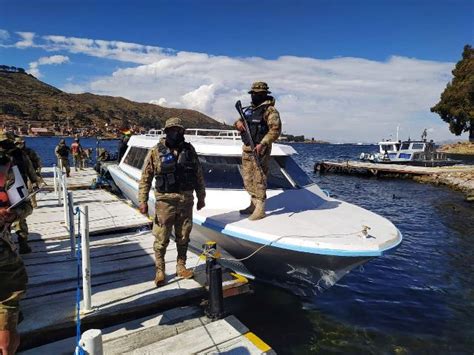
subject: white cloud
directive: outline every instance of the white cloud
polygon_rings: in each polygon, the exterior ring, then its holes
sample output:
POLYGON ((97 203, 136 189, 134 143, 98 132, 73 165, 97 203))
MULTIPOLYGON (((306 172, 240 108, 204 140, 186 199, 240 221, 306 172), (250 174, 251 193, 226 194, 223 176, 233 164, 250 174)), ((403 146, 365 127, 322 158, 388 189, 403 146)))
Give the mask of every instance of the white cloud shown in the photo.
POLYGON ((433 130, 429 136, 434 139, 452 138, 445 123, 428 110, 439 100, 440 94, 450 79, 454 63, 429 61, 397 56, 393 56, 384 61, 378 61, 348 57, 324 59, 284 56, 272 60, 256 57, 238 58, 208 55, 204 53, 180 52, 165 48, 122 42, 60 36, 42 36, 34 44, 32 35, 30 44, 51 51, 63 51, 116 60, 136 64, 114 71, 112 75, 92 79, 88 84, 78 85, 71 81, 75 91, 90 91, 95 93, 127 97, 132 100, 197 109, 219 120, 233 122, 237 116, 233 104, 238 98, 245 103, 249 101, 248 89, 253 81, 267 81, 277 101, 285 131, 333 141, 376 141, 395 131, 398 124, 402 127, 402 136, 418 136, 425 127, 433 130))
POLYGON ((161 106, 167 106, 167 102, 166 98, 162 97, 160 99, 156 100, 150 100, 149 103, 152 104, 158 105, 161 106))
POLYGON ((8 31, 1 29, 0 30, 0 42, 3 42, 9 39, 10 37, 10 35, 8 31))
POLYGON ((29 66, 28 72, 38 78, 42 76, 39 70, 39 66, 42 65, 57 65, 69 62, 69 57, 61 55, 54 55, 52 56, 39 58, 38 60, 30 63, 29 66))
POLYGON ((26 48, 35 46, 33 41, 35 36, 35 33, 31 32, 16 32, 20 37, 22 39, 17 42, 16 41, 15 47, 20 48, 26 48))

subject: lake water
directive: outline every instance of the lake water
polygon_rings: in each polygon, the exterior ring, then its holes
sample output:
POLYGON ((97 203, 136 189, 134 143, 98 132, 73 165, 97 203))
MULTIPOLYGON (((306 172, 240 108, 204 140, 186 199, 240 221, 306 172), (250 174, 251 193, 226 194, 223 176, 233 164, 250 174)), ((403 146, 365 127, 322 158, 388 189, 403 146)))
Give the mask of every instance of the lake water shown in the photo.
MULTIPOLYGON (((474 207, 463 200, 463 195, 447 188, 421 184, 408 180, 394 180, 335 175, 317 175, 313 173, 314 163, 324 159, 355 159, 363 152, 376 151, 376 146, 292 144, 299 154, 296 160, 321 188, 328 190, 332 196, 371 210, 391 220, 402 232, 404 241, 395 253, 372 260, 361 268, 352 271, 319 297, 313 305, 305 304, 295 296, 277 288, 256 283, 254 294, 225 301, 228 312, 234 314, 245 324, 279 353, 298 354, 360 353, 365 354, 389 354, 460 353, 472 354, 474 350, 474 207)), ((54 148, 59 138, 27 138, 27 145, 37 150, 43 158, 45 167, 54 163, 54 148)), ((101 146, 114 151, 118 141, 103 141, 101 146)), ((84 147, 96 147, 96 139, 81 139, 84 147)))

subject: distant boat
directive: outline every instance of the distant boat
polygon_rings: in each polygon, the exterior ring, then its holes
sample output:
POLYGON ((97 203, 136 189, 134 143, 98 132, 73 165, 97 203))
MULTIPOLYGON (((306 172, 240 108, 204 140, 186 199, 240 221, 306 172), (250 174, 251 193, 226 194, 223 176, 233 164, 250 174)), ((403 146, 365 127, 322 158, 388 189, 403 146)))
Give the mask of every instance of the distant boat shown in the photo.
POLYGON ((426 139, 426 129, 421 140, 411 140, 409 139, 405 141, 397 140, 389 140, 378 142, 379 149, 379 153, 361 153, 359 158, 364 161, 368 161, 376 163, 399 164, 430 166, 443 166, 456 164, 458 161, 449 159, 446 153, 438 152, 435 144, 432 139, 429 143, 426 139))

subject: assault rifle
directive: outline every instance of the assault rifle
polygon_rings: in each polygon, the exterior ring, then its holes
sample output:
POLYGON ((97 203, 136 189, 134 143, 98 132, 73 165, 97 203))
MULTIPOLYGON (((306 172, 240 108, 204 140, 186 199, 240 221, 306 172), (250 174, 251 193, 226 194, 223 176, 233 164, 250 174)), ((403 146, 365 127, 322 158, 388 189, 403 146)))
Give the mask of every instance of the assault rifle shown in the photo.
POLYGON ((257 153, 255 149, 255 145, 252 139, 247 121, 244 114, 240 99, 238 100, 235 105, 236 110, 239 112, 245 128, 245 132, 244 133, 252 151, 253 155, 254 158, 256 162, 260 172, 263 174, 263 173, 260 160, 257 153))

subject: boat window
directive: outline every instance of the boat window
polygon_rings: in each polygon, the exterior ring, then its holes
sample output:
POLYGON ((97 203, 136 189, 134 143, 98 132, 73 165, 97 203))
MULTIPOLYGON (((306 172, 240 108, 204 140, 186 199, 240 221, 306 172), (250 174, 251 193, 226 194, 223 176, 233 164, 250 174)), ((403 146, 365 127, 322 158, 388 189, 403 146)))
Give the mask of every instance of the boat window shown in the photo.
POLYGON ((401 145, 401 149, 404 150, 408 150, 410 145, 410 143, 404 143, 401 145))
POLYGON ((293 159, 292 157, 288 156, 276 156, 274 159, 277 161, 281 168, 283 168, 295 183, 299 186, 306 186, 311 184, 314 182, 310 178, 299 166, 293 159))
POLYGON ((412 145, 412 149, 421 150, 419 149, 424 149, 424 144, 422 143, 413 143, 412 145))
MULTIPOLYGON (((199 156, 203 171, 206 188, 213 188, 242 189, 244 188, 242 173, 241 157, 211 156, 199 156)), ((268 189, 288 189, 294 187, 281 170, 282 166, 273 156, 269 163, 269 170, 267 182, 268 189)), ((296 165, 294 161, 287 164, 292 170, 294 175, 299 179, 301 178, 297 171, 297 165, 296 169, 292 164, 296 165)), ((290 173, 288 173, 292 178, 296 180, 290 173)), ((281 164, 285 164, 284 160, 281 164)))
POLYGON ((148 149, 139 147, 131 147, 128 152, 124 159, 124 163, 140 170, 142 169, 144 162, 146 156, 148 152, 148 149))
POLYGON ((380 147, 380 148, 382 152, 386 151, 390 151, 393 150, 393 146, 391 145, 386 144, 382 144, 380 147))

